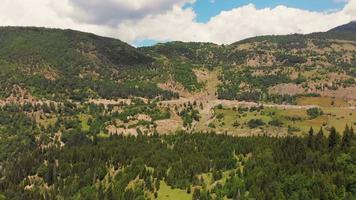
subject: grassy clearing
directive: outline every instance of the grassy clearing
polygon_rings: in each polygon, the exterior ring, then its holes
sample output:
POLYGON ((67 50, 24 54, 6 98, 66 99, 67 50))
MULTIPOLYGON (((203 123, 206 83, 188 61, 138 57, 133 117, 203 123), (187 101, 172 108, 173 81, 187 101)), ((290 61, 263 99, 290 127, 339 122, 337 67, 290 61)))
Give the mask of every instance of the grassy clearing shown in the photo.
POLYGON ((213 174, 211 172, 202 174, 199 176, 203 178, 206 189, 210 190, 214 188, 218 182, 219 183, 222 185, 224 185, 232 172, 236 171, 234 170, 227 170, 222 172, 222 178, 219 180, 214 181, 213 178, 213 174))
POLYGON ((192 194, 188 194, 185 190, 177 189, 173 189, 169 186, 163 181, 161 181, 160 184, 160 188, 158 192, 158 200, 191 200, 192 198, 192 194))
POLYGON ((323 110, 324 114, 314 119, 310 119, 306 112, 306 109, 289 109, 269 108, 265 108, 259 111, 239 113, 230 108, 225 108, 221 109, 215 109, 215 116, 224 116, 221 118, 213 121, 217 131, 227 131, 230 133, 235 133, 239 134, 245 131, 250 132, 258 129, 252 129, 247 125, 250 120, 255 119, 261 119, 266 125, 259 128, 266 129, 268 133, 275 134, 288 131, 288 127, 293 129, 293 127, 298 128, 292 132, 298 134, 306 134, 310 127, 312 127, 317 131, 321 126, 327 129, 333 126, 341 133, 343 131, 346 124, 356 126, 356 109, 349 109, 333 107, 328 107, 320 108, 323 110), (282 123, 281 127, 269 125, 269 122, 277 120, 282 123), (236 121, 240 126, 236 126, 236 121))
POLYGON ((338 98, 324 97, 300 97, 299 99, 298 97, 297 104, 300 105, 315 105, 323 107, 345 107, 349 106, 348 102, 346 100, 338 98))

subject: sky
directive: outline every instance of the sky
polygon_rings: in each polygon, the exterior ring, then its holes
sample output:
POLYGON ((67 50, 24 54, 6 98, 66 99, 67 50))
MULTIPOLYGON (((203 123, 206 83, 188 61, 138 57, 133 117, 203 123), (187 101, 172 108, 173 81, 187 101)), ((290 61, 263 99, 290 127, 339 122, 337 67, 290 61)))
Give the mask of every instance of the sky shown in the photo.
POLYGON ((219 44, 229 44, 250 37, 262 35, 270 35, 300 33, 307 33, 325 31, 340 25, 356 20, 356 0, 243 0, 2 0, 0 10, 0 26, 33 26, 79 30, 116 38, 136 46, 143 46, 152 45, 158 42, 177 41, 213 42, 219 44))
POLYGON ((252 3, 256 6, 256 8, 260 9, 268 7, 275 7, 279 5, 284 5, 289 7, 298 8, 311 11, 327 12, 332 11, 341 10, 345 5, 347 1, 338 0, 256 0, 252 1, 242 0, 197 0, 194 5, 190 5, 194 10, 197 14, 197 22, 207 22, 212 17, 218 15, 222 11, 226 11, 252 3))

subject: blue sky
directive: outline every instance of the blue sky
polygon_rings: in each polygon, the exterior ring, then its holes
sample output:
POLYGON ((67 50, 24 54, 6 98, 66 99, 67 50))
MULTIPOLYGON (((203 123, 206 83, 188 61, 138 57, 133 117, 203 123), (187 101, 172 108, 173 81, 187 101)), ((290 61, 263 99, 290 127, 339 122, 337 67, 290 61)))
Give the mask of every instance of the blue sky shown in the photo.
MULTIPOLYGON (((204 23, 208 22, 211 18, 218 15, 223 11, 229 11, 233 9, 249 4, 255 5, 257 9, 267 8, 265 7, 273 8, 280 5, 283 5, 288 7, 297 8, 310 11, 325 12, 337 11, 343 9, 346 3, 346 0, 196 0, 194 4, 188 4, 183 7, 186 8, 192 8, 197 15, 196 20, 197 22, 204 23)), ((158 42, 154 40, 137 40, 132 43, 137 47, 144 46, 149 46, 153 45, 158 42)))
POLYGON ((218 15, 221 11, 228 10, 252 3, 259 9, 269 7, 275 7, 279 5, 284 5, 290 7, 299 8, 304 10, 317 11, 326 11, 338 10, 342 9, 345 5, 347 1, 337 0, 255 0, 251 1, 245 0, 198 0, 192 5, 187 5, 187 7, 192 7, 196 13, 198 22, 207 22, 212 17, 218 15))

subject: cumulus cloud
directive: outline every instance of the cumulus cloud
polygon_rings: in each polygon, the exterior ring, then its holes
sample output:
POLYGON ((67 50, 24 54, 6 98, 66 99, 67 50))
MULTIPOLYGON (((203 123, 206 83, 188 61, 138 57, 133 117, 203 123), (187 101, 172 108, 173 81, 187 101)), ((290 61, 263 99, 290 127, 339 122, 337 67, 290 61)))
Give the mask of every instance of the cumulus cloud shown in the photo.
POLYGON ((125 20, 137 20, 149 15, 154 14, 159 14, 162 12, 172 9, 173 6, 177 5, 182 6, 187 3, 193 3, 195 0, 130 0, 132 1, 124 0, 69 0, 70 6, 74 7, 72 15, 80 21, 95 24, 103 24, 116 25, 121 22, 125 20))
POLYGON ((34 26, 56 28, 68 28, 96 33, 97 34, 112 36, 119 36, 113 33, 116 31, 110 27, 98 25, 94 25, 76 22, 68 13, 72 12, 72 8, 69 4, 68 0, 63 0, 59 1, 53 0, 2 0, 0 8, 0 26, 34 26))
POLYGON ((324 31, 356 19, 356 0, 349 0, 342 10, 331 12, 315 12, 283 6, 272 8, 257 9, 253 4, 247 5, 227 11, 222 12, 205 23, 196 22, 196 13, 191 8, 183 6, 189 3, 193 4, 194 0, 136 0, 132 1, 124 0, 9 0, 3 0, 0 9, 0 25, 37 26, 68 28, 92 32, 102 35, 115 37, 130 43, 137 40, 149 39, 163 41, 179 40, 184 41, 201 41, 228 44, 252 36, 271 34, 308 33, 319 31, 324 31))
POLYGON ((161 15, 157 15, 145 18, 137 22, 126 23, 125 30, 131 30, 132 34, 127 36, 129 41, 135 38, 147 38, 159 40, 172 40, 195 41, 202 41, 220 43, 231 43, 249 37, 261 35, 275 34, 308 33, 320 31, 326 31, 334 27, 351 21, 356 19, 356 0, 350 0, 343 10, 330 13, 328 12, 314 12, 282 6, 278 6, 274 8, 270 8, 258 9, 252 4, 233 9, 229 11, 224 11, 219 14, 206 23, 198 23, 194 20, 195 16, 193 11, 189 9, 183 9, 177 8, 168 13, 161 15))

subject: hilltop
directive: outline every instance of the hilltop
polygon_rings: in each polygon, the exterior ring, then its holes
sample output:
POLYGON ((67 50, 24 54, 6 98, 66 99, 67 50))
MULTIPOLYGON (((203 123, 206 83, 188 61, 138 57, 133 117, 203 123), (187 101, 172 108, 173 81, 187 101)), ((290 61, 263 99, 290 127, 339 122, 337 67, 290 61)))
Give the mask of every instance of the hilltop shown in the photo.
POLYGON ((349 23, 344 25, 339 26, 330 30, 329 32, 349 32, 356 33, 356 21, 353 21, 349 23))
POLYGON ((136 84, 132 83, 136 77, 130 77, 130 73, 138 75, 142 68, 147 68, 151 67, 154 60, 150 57, 145 55, 133 47, 119 40, 115 39, 97 36, 93 34, 69 30, 50 29, 29 27, 2 27, 0 30, 0 65, 1 71, 0 75, 1 79, 0 83, 2 88, 6 88, 5 91, 1 91, 1 96, 8 96, 14 85, 19 85, 29 91, 32 95, 43 98, 61 99, 63 100, 68 98, 78 100, 93 98, 99 96, 103 98, 126 97, 130 95, 153 97, 164 92, 153 86, 145 84, 144 81, 138 83, 141 89, 135 89, 136 84))

